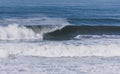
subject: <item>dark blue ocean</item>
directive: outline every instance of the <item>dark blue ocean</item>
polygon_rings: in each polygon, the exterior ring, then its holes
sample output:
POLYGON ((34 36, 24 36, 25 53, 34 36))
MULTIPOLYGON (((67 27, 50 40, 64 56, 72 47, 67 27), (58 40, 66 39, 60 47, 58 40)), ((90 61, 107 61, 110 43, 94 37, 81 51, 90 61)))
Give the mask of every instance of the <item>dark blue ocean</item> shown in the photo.
POLYGON ((107 5, 108 4, 104 5, 99 5, 99 8, 97 5, 93 6, 95 5, 89 6, 88 4, 88 6, 81 3, 80 5, 74 6, 75 5, 71 6, 61 6, 57 5, 53 6, 13 6, 7 7, 9 6, 4 7, 0 7, 0 19, 11 18, 39 18, 46 16, 46 17, 55 18, 63 18, 67 19, 67 21, 75 25, 87 25, 91 26, 96 25, 100 25, 115 26, 119 26, 120 24, 120 9, 119 11, 120 5, 113 5, 115 4, 107 5))

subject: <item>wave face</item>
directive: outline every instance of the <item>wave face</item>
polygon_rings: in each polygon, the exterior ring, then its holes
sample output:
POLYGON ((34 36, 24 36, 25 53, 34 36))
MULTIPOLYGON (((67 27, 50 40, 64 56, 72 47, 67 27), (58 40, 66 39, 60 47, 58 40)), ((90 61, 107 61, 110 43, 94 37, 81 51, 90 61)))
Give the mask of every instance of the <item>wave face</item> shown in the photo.
POLYGON ((47 33, 44 35, 44 39, 54 39, 52 40, 57 39, 59 39, 57 40, 62 39, 73 39, 75 36, 80 35, 120 35, 120 27, 118 26, 79 26, 69 25, 71 26, 66 26, 63 28, 59 30, 56 30, 52 32, 47 33))

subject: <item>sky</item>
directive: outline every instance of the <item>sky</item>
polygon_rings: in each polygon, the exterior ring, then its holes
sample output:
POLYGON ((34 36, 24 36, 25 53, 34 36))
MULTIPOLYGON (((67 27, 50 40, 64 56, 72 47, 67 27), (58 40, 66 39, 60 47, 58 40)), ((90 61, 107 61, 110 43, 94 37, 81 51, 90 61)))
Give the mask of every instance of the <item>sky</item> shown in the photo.
POLYGON ((105 5, 105 4, 109 5, 113 4, 118 5, 120 4, 120 0, 0 0, 0 6, 48 6, 46 5, 50 6, 48 5, 54 5, 67 6, 68 5, 69 6, 73 6, 82 4, 85 5, 83 4, 88 5, 95 5, 93 4, 98 5, 105 5))

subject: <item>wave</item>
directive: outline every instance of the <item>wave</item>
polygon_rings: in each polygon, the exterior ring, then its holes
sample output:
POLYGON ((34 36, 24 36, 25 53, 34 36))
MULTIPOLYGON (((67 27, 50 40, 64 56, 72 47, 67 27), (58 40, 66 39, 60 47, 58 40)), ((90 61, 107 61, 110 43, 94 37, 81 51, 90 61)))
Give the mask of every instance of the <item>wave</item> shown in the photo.
POLYGON ((17 24, 11 24, 13 25, 4 26, 0 26, 0 40, 63 40, 78 39, 78 37, 81 38, 79 37, 84 38, 90 38, 90 37, 94 38, 96 36, 99 38, 98 36, 106 38, 105 37, 109 38, 108 37, 118 36, 116 37, 120 38, 118 37, 120 34, 120 27, 118 26, 83 26, 67 25, 62 26, 64 25, 28 25, 24 26, 26 25, 22 26, 17 24))
POLYGON ((120 19, 118 18, 68 18, 69 21, 95 21, 106 22, 104 21, 109 22, 120 22, 120 19))
POLYGON ((120 26, 119 23, 120 23, 120 19, 118 18, 110 18, 112 17, 107 18, 103 17, 105 18, 99 18, 95 17, 97 18, 68 18, 67 20, 71 23, 77 24, 80 25, 80 24, 85 25, 98 26, 98 25, 107 26, 120 26))
POLYGON ((7 26, 15 23, 16 24, 24 26, 25 25, 55 25, 59 26, 66 25, 70 25, 70 23, 64 18, 56 18, 42 17, 37 18, 33 17, 34 18, 31 17, 29 18, 6 18, 0 19, 0 25, 3 26, 7 26))
POLYGON ((61 29, 50 32, 44 34, 44 39, 49 39, 52 40, 50 39, 57 40, 72 39, 76 36, 79 35, 120 35, 120 26, 82 26, 68 25, 70 26, 66 26, 61 29))
POLYGON ((46 17, 42 17, 40 18, 14 18, 0 19, 0 40, 29 40, 27 41, 32 40, 68 40, 82 38, 88 38, 96 36, 94 35, 98 36, 103 37, 109 37, 106 35, 120 35, 120 26, 98 26, 78 25, 80 26, 75 25, 71 25, 66 19, 60 18, 52 18, 46 17))
POLYGON ((63 28, 64 26, 69 24, 70 25, 65 19, 59 18, 54 18, 42 17, 40 18, 31 18, 25 19, 21 18, 23 19, 18 18, 20 19, 16 18, 4 19, 0 19, 0 25, 1 23, 0 28, 0 40, 42 40, 44 36, 44 34, 50 32, 63 28))
MULTIPOLYGON (((33 42, 18 42, 0 41, 0 58, 16 57, 23 56, 48 57, 74 57, 93 56, 101 56, 105 57, 116 56, 120 56, 120 49, 119 51, 120 45, 120 35, 117 33, 120 33, 120 27, 116 26, 75 26, 71 25, 62 27, 57 26, 59 27, 48 25, 32 25, 22 26, 15 24, 11 24, 13 25, 4 26, 0 26, 0 39, 3 40, 28 40, 28 41, 37 39, 37 41, 33 42), (47 39, 47 38, 43 38, 48 35, 53 35, 53 37, 52 40, 61 39, 63 39, 63 41, 44 41, 43 40, 47 39), (71 40, 64 41, 64 39, 68 39, 72 37, 66 37, 67 33, 68 35, 70 34, 75 40, 71 40), (58 34, 56 32, 60 32, 61 34, 58 33, 58 34), (37 42, 38 40, 42 40, 38 42, 37 42), (75 39, 79 39, 81 40, 77 40, 75 39), (96 33, 95 32, 97 32, 98 30, 98 33, 96 33), (92 33, 90 32, 94 32, 95 33, 92 33), (55 35, 53 34, 57 34, 57 35, 55 35), (110 34, 108 33, 111 32, 110 34), (112 34, 113 33, 115 34, 112 34), (67 38, 64 38, 65 37, 67 38)), ((51 36, 48 36, 48 38, 50 40, 51 40, 51 36)))

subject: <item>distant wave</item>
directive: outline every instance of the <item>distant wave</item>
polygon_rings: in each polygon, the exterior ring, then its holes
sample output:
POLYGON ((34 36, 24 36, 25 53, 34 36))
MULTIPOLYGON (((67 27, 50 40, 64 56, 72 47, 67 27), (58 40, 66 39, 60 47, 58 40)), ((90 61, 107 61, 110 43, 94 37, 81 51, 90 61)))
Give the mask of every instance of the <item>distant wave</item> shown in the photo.
POLYGON ((108 18, 103 17, 105 18, 99 18, 95 17, 97 18, 67 18, 68 21, 72 23, 74 23, 78 25, 82 25, 80 24, 85 25, 92 25, 92 26, 96 25, 97 26, 99 25, 108 26, 106 25, 111 26, 119 26, 120 25, 119 22, 120 24, 120 19, 118 18, 110 18, 112 17, 108 18))
POLYGON ((68 18, 69 21, 101 21, 106 22, 104 21, 115 22, 120 22, 120 19, 114 18, 68 18))

